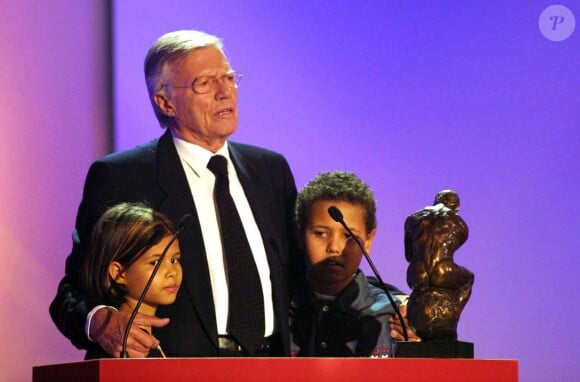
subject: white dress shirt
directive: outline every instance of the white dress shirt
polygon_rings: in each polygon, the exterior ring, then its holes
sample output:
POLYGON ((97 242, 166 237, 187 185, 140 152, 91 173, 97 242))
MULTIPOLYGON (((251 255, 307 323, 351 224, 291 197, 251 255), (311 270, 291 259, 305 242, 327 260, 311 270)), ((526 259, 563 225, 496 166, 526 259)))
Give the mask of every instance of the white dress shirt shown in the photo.
POLYGON ((265 338, 273 333, 274 325, 274 316, 270 272, 265 249, 262 238, 248 201, 229 155, 227 143, 214 154, 210 151, 173 136, 175 145, 186 175, 200 223, 209 269, 213 298, 216 314, 218 336, 227 334, 228 304, 228 286, 224 263, 224 257, 216 207, 213 194, 215 175, 206 167, 212 155, 222 155, 228 159, 228 176, 231 194, 241 219, 259 273, 264 299, 265 325, 265 338))

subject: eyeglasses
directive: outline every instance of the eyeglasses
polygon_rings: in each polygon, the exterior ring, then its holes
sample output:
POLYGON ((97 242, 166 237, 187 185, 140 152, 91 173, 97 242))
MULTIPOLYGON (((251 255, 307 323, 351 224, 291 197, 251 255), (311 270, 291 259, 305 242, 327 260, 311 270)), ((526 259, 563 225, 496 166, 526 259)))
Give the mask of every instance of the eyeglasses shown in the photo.
POLYGON ((180 86, 176 86, 168 84, 163 85, 166 86, 176 88, 189 88, 191 87, 194 92, 198 94, 204 94, 209 92, 215 88, 218 81, 222 81, 229 87, 237 88, 238 85, 243 75, 242 73, 235 72, 231 72, 225 74, 220 77, 211 75, 201 76, 194 79, 190 85, 180 86))

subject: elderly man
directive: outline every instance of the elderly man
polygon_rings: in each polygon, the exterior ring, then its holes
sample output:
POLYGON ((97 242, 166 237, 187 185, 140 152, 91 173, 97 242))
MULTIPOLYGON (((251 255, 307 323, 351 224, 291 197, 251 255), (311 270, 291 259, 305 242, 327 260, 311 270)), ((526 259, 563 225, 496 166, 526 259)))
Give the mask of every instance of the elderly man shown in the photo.
POLYGON ((124 201, 144 201, 176 222, 185 214, 193 215, 193 222, 180 236, 184 282, 174 304, 158 310, 158 318, 137 314, 127 342, 129 357, 144 357, 161 342, 167 356, 269 356, 289 354, 288 308, 291 278, 302 274, 302 260, 295 247, 292 220, 296 191, 293 176, 285 159, 279 154, 260 148, 227 140, 236 130, 238 121, 237 88, 241 75, 231 68, 219 38, 199 31, 186 30, 169 33, 159 38, 150 49, 145 59, 145 72, 148 91, 157 118, 166 131, 160 138, 131 150, 110 154, 93 163, 88 173, 73 235, 73 248, 67 259, 65 273, 50 309, 51 316, 61 332, 79 348, 90 349, 98 344, 111 356, 119 357, 128 316, 86 295, 80 286, 79 275, 94 223, 109 205, 124 201), (139 326, 152 326, 154 336, 147 335, 139 326))

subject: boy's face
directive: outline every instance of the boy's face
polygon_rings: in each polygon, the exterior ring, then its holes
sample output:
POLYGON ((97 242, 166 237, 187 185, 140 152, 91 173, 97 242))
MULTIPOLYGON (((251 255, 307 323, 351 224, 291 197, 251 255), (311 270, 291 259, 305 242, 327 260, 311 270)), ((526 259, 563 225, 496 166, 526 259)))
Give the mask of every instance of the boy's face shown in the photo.
MULTIPOLYGON (((168 249, 163 261, 158 270, 145 298, 140 312, 154 315, 157 306, 170 304, 174 302, 182 281, 182 270, 180 262, 180 252, 178 240, 175 240, 168 249)), ((130 267, 118 274, 120 265, 119 263, 113 262, 110 267, 110 272, 113 277, 117 276, 117 283, 124 285, 127 293, 124 297, 126 302, 132 308, 136 305, 139 298, 143 291, 156 264, 161 256, 163 251, 172 239, 172 235, 168 235, 157 244, 153 246, 139 257, 130 267)))
POLYGON ((360 264, 363 254, 355 242, 341 224, 333 220, 328 212, 328 208, 333 205, 339 208, 343 215, 344 221, 369 253, 376 230, 367 233, 365 227, 365 210, 363 206, 341 201, 318 201, 313 204, 310 213, 310 218, 305 227, 303 236, 309 270, 309 279, 315 290, 321 293, 332 295, 336 295, 350 283, 360 264))

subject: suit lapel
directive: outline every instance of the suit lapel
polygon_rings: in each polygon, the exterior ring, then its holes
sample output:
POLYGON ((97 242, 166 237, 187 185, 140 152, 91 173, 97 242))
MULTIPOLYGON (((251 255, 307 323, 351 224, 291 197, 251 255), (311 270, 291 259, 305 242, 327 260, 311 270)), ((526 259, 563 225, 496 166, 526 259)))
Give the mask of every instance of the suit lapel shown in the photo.
POLYGON ((270 195, 271 188, 256 169, 247 156, 243 156, 239 151, 235 145, 230 142, 229 147, 230 156, 236 169, 237 174, 249 203, 253 214, 263 239, 269 258, 273 252, 268 250, 269 245, 268 242, 275 237, 272 233, 272 217, 271 215, 273 210, 271 204, 274 196, 270 195))
POLYGON ((270 280, 272 284, 272 291, 275 314, 276 327, 280 327, 279 320, 287 308, 281 305, 287 300, 279 296, 285 296, 285 275, 280 257, 281 255, 278 240, 280 233, 276 231, 277 223, 272 219, 276 219, 278 211, 272 204, 274 199, 272 194, 271 180, 267 181, 255 167, 257 165, 251 161, 248 155, 242 155, 238 149, 235 143, 229 142, 229 148, 230 156, 234 164, 238 176, 242 185, 263 240, 270 269, 270 280))
MULTIPOLYGON (((192 215, 193 221, 182 233, 180 237, 180 247, 182 254, 183 281, 182 290, 185 286, 187 296, 191 296, 191 302, 207 333, 213 333, 212 340, 217 347, 217 330, 211 285, 205 249, 202 236, 199 218, 197 214, 184 170, 174 145, 170 131, 169 130, 160 138, 158 146, 158 166, 159 170, 158 177, 160 187, 166 193, 166 197, 157 208, 165 213, 177 224, 183 215, 187 213, 192 215)), ((178 301, 183 301, 185 296, 179 296, 178 301)), ((183 289, 180 294, 184 293, 183 289)))

